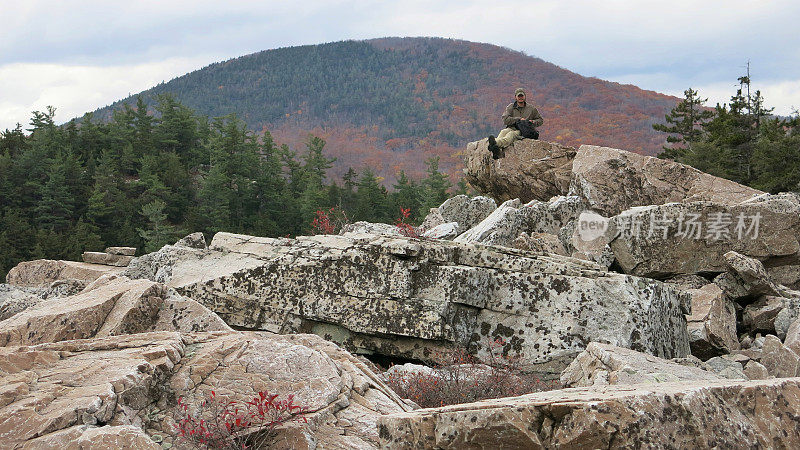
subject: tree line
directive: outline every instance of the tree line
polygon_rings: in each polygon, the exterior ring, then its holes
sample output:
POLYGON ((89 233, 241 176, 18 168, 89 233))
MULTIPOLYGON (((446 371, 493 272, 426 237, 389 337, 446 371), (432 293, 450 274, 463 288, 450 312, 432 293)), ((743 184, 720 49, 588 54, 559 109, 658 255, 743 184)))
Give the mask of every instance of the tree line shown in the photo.
MULTIPOLYGON (((125 104, 108 122, 97 123, 90 114, 61 126, 54 123, 55 108, 33 112, 29 128, 0 131, 0 277, 20 261, 39 258, 80 260, 81 251, 101 251, 107 246, 132 246, 149 253, 195 230, 208 234, 223 231, 273 237, 309 234, 318 211, 334 209, 349 221, 392 222, 399 217, 401 208, 410 210, 410 219, 418 223, 429 209, 446 200, 455 186, 439 168, 438 156, 426 160, 426 177, 415 181, 399 171, 390 191, 370 167, 350 168, 340 182, 327 179, 326 172, 335 160, 324 155, 325 140, 309 134, 305 149, 296 150, 275 142, 269 132, 256 136, 236 114, 210 119, 185 106, 169 94, 159 95, 151 112, 141 97, 134 108, 125 104)), ((457 191, 466 191, 462 181, 457 191)))
POLYGON ((789 118, 772 115, 773 108, 765 107, 765 101, 760 91, 752 88, 749 74, 738 78, 739 86, 729 103, 710 108, 705 107, 706 99, 702 99, 698 92, 690 88, 684 92, 684 98, 665 118, 666 123, 653 125, 654 129, 670 134, 663 152, 658 156, 687 164, 705 172, 772 193, 791 191, 800 191, 800 112, 796 111, 789 118))

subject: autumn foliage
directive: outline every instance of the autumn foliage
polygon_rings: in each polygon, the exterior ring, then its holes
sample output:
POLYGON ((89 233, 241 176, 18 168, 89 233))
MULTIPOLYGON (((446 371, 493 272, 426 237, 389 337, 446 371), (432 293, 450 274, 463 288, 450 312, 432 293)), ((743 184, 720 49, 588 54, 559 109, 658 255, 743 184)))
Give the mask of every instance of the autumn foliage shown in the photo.
POLYGON ((306 415, 311 411, 295 403, 294 395, 290 395, 285 399, 280 399, 278 395, 260 391, 257 396, 246 402, 225 399, 213 391, 198 405, 191 407, 181 397, 178 401, 178 406, 175 429, 176 444, 190 448, 203 449, 229 449, 266 448, 275 436, 276 428, 286 423, 295 421, 307 423, 306 415))
POLYGON ((447 363, 439 365, 427 371, 390 371, 386 373, 387 384, 402 397, 413 401, 422 407, 435 407, 470 402, 487 399, 514 396, 559 388, 556 383, 546 383, 534 376, 521 371, 519 358, 503 355, 502 349, 505 344, 504 340, 499 338, 489 343, 487 361, 482 362, 462 349, 455 350, 446 355, 447 363))

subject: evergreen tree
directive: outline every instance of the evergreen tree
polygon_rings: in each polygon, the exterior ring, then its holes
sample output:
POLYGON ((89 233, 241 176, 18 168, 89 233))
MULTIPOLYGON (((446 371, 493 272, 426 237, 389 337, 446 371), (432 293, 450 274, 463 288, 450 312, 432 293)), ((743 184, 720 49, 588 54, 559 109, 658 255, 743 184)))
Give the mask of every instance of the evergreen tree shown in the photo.
MULTIPOLYGON (((353 215, 353 221, 383 222, 388 224, 392 219, 392 214, 388 211, 389 207, 386 189, 381 185, 379 180, 371 168, 365 167, 357 184, 356 199, 356 208, 353 215)), ((395 215, 400 214, 397 211, 395 215)))
POLYGON ((40 201, 36 208, 36 213, 38 218, 37 225, 41 228, 57 232, 66 231, 73 217, 74 209, 74 199, 70 194, 66 183, 65 166, 61 161, 56 161, 51 167, 47 181, 42 188, 40 201))
POLYGON ((140 228, 136 230, 144 241, 144 251, 147 253, 155 251, 168 244, 175 242, 179 233, 176 227, 167 223, 167 215, 163 212, 166 205, 163 201, 156 199, 142 207, 141 213, 146 219, 149 227, 145 229, 140 228))
POLYGON ((390 195, 394 211, 398 211, 401 209, 409 209, 410 213, 409 220, 414 223, 418 223, 424 216, 426 212, 421 210, 422 204, 422 193, 419 185, 408 177, 402 169, 396 177, 396 182, 393 186, 394 191, 390 195))
POLYGON ((425 160, 427 177, 422 180, 424 199, 422 203, 423 211, 427 211, 429 208, 438 207, 449 197, 448 192, 452 184, 449 180, 448 174, 439 171, 439 157, 438 155, 425 160))
POLYGON ((653 128, 658 131, 670 133, 666 141, 672 145, 662 147, 664 151, 657 156, 661 158, 676 159, 685 155, 688 148, 702 137, 703 131, 702 126, 714 117, 714 112, 706 109, 704 105, 707 99, 701 99, 697 91, 690 88, 684 92, 685 98, 665 116, 666 124, 654 124, 653 128))

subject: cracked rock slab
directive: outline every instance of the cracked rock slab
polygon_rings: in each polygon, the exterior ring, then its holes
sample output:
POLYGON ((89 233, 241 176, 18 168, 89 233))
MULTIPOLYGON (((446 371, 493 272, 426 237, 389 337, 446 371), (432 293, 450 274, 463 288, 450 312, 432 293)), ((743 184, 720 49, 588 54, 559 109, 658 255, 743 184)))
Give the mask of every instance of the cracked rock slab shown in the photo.
POLYGON ((235 327, 283 333, 312 332, 354 351, 435 362, 449 349, 468 346, 478 357, 486 356, 489 344, 499 337, 505 341, 504 352, 521 357, 523 364, 553 379, 589 341, 602 341, 670 358, 689 354, 684 314, 688 309, 688 296, 661 282, 605 272, 594 263, 562 256, 533 254, 509 248, 363 234, 345 236, 321 235, 290 240, 217 233, 208 251, 167 248, 138 259, 138 271, 150 274, 170 274, 163 280, 182 295, 197 300, 235 327))
POLYGON ((382 447, 392 449, 524 448, 529 449, 562 448, 659 448, 667 446, 677 448, 800 448, 800 413, 800 378, 751 381, 688 381, 629 386, 621 385, 598 388, 574 388, 411 412, 383 417, 378 421, 382 447))

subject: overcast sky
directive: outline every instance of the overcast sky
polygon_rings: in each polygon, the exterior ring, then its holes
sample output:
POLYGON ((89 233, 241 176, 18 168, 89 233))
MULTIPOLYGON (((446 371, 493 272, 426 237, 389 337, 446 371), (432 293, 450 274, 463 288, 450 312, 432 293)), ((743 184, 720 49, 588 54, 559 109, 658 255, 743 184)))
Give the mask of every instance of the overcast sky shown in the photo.
POLYGON ((298 45, 390 36, 437 36, 497 44, 541 58, 583 75, 634 84, 643 88, 680 96, 688 86, 696 89, 713 104, 728 101, 749 59, 753 86, 761 90, 769 107, 774 105, 776 113, 787 114, 800 106, 800 3, 796 0, 657 1, 639 0, 572 1, 568 0, 508 2, 498 7, 491 1, 371 1, 305 0, 301 1, 109 0, 1 0, 2 23, 0 30, 0 130, 28 123, 31 111, 55 105, 59 123, 208 64, 267 49, 298 45))

